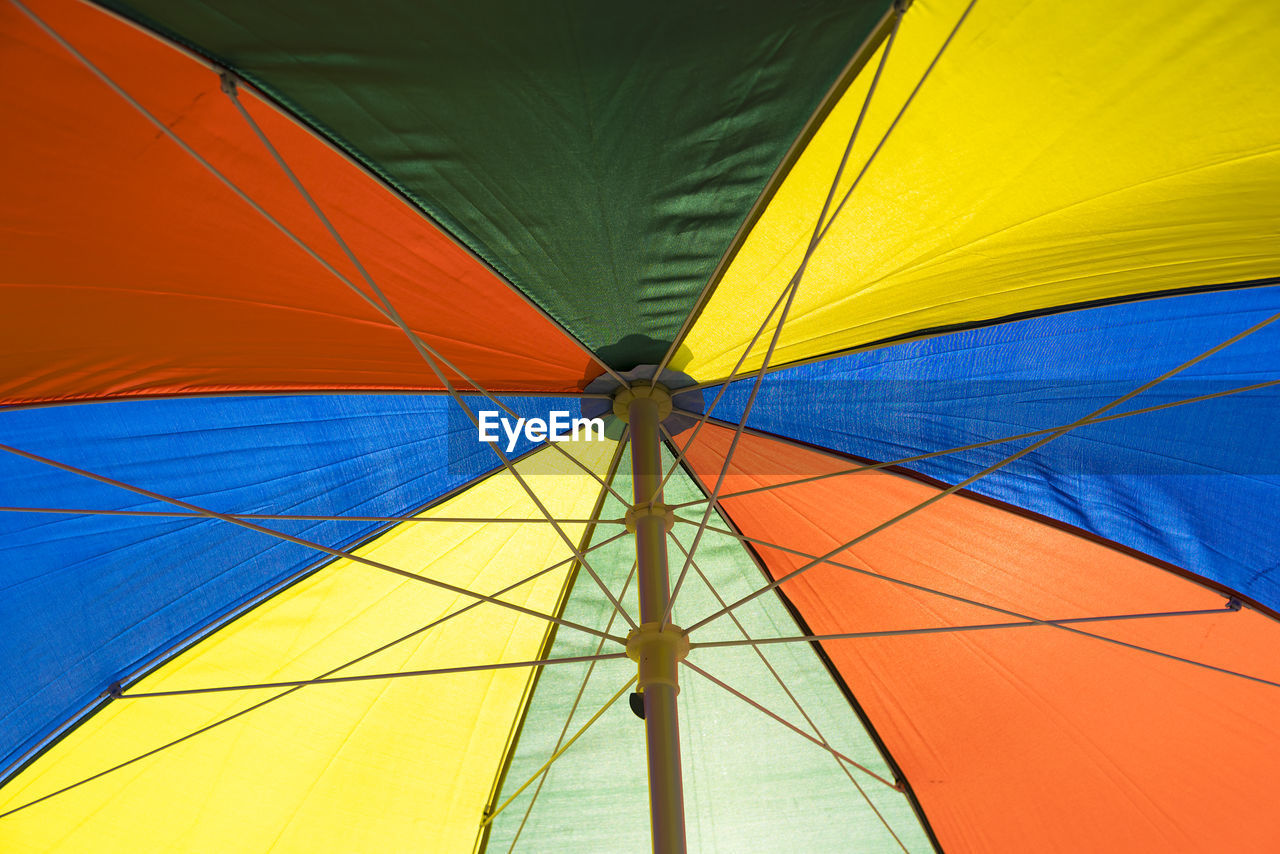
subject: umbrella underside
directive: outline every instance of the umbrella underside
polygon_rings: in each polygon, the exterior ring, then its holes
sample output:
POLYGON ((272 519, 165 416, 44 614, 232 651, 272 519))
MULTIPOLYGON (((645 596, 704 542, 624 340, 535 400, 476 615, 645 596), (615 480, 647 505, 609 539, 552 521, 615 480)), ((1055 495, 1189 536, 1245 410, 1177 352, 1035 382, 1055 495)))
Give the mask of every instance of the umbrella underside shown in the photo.
POLYGON ((1280 765, 1280 610, 1276 357, 1280 350, 1280 104, 1266 89, 1280 74, 1277 9, 1265 4, 977 1, 656 4, 642 15, 584 4, 502 8, 378 0, 353 19, 319 3, 6 1, 0 8, 3 110, 1 448, 0 847, 11 851, 644 850, 649 846, 643 727, 625 702, 636 667, 619 645, 637 616, 630 446, 612 415, 603 440, 478 442, 472 412, 507 406, 516 418, 587 417, 609 402, 578 397, 601 374, 663 363, 687 382, 663 446, 675 624, 691 630, 679 701, 688 847, 702 851, 1265 851, 1278 831, 1264 784, 1280 765))

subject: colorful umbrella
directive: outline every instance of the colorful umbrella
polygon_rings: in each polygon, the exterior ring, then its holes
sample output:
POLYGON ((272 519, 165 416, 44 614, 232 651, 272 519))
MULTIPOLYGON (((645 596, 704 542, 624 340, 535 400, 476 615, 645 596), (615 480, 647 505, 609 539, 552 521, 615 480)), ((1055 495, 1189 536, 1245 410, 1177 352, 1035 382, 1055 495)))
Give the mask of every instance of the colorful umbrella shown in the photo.
POLYGON ((1280 834, 1270 786, 1280 768, 1280 432, 1275 384, 1280 383, 1280 6, 1267 2, 959 0, 621 5, 201 0, 3 0, 2 252, 0 846, 4 851, 680 851, 1265 851, 1280 834))

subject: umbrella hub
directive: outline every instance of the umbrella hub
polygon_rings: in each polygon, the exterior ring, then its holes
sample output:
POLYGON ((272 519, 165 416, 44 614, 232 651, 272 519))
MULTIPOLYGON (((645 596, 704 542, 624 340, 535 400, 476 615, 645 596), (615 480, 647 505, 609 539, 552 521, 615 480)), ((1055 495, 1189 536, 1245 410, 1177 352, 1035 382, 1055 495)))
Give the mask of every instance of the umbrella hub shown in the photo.
POLYGON ((656 365, 641 365, 621 373, 606 373, 592 380, 585 388, 580 411, 583 418, 606 418, 606 436, 617 439, 621 436, 623 425, 632 423, 632 407, 638 401, 657 404, 656 420, 673 434, 678 434, 692 426, 703 409, 703 394, 693 378, 669 368, 658 374, 656 365))
POLYGON ((678 664, 687 657, 690 645, 687 633, 680 627, 655 621, 643 623, 628 634, 626 646, 627 656, 638 663, 638 688, 643 692, 649 685, 669 685, 678 692, 678 664))
POLYGON ((666 419, 671 413, 673 405, 671 392, 665 385, 649 380, 636 380, 628 387, 619 388, 613 397, 612 407, 614 415, 626 423, 630 420, 630 408, 633 401, 639 398, 649 398, 657 404, 659 421, 666 419))

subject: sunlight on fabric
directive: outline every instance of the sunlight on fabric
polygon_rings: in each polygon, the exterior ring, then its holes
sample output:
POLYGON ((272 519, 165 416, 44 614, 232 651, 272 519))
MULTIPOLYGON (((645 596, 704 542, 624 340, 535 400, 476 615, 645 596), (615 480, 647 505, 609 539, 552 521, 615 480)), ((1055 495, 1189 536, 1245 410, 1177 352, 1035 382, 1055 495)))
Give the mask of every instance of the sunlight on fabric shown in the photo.
MULTIPOLYGON (((1274 275, 1280 264, 1275 241, 1280 105, 1268 88, 1280 67, 1271 39, 1280 18, 1276 4, 1171 2, 1158 0, 1125 4, 1120 14, 1111 3, 993 2, 977 3, 832 225, 807 268, 772 363, 782 364, 913 333, 1094 300, 1173 289, 1249 281, 1274 275)), ((673 366, 705 381, 725 377, 798 266, 879 60, 876 54, 841 98, 748 236, 688 337, 673 366)), ((964 11, 962 0, 920 0, 905 15, 836 197, 844 197, 964 11)), ((765 346, 757 345, 745 368, 758 368, 765 346)))
MULTIPOLYGON (((469 850, 530 685, 531 671, 518 670, 306 687, 170 749, 0 820, 0 848, 12 852, 177 850, 190 851, 269 850, 469 850)), ((198 643, 135 686, 142 691, 316 677, 473 603, 467 598, 340 559, 198 643)), ((32 801, 267 699, 280 691, 251 692, 113 701, 48 751, 6 787, 0 813, 32 801)), ((443 523, 436 525, 401 524, 357 551, 360 555, 490 595, 570 555, 550 525, 443 523)), ((344 675, 537 658, 548 634, 545 621, 482 603, 456 618, 339 671, 344 675)), ((590 516, 600 487, 558 453, 543 449, 516 466, 551 512, 560 518, 590 516)), ((540 514, 511 475, 503 472, 428 510, 423 515, 532 517, 540 514)), ((568 575, 567 564, 501 597, 534 610, 554 613, 568 575)), ((601 476, 615 451, 613 441, 565 446, 601 476)), ((571 523, 565 533, 580 540, 585 526, 571 523)))
MULTIPOLYGON (((933 850, 908 798, 857 769, 845 774, 834 757, 692 672, 681 672, 679 696, 686 804, 697 805, 698 820, 688 826, 689 851, 811 852, 852 850, 885 854, 933 850)), ((553 851, 569 854, 649 850, 643 724, 619 702, 554 763, 541 786, 529 786, 495 821, 486 851, 493 853, 553 851)), ((814 727, 835 748, 882 776, 894 775, 831 674, 809 645, 781 645, 766 650, 763 657, 748 648, 698 650, 689 657, 808 731, 814 727)), ((554 754, 562 731, 574 732, 636 669, 630 660, 546 668, 534 694, 503 793, 504 798, 554 754)), ((696 564, 675 605, 676 623, 686 625, 759 585, 764 577, 742 545, 729 537, 708 532, 696 552, 696 564)), ((798 628, 782 599, 772 596, 754 601, 738 613, 741 629, 727 618, 702 632, 702 640, 784 636, 798 628)), ((601 629, 610 616, 590 579, 579 576, 564 616, 601 629)), ((634 544, 628 538, 600 550, 597 568, 616 592, 622 589, 635 559, 634 544)), ((560 630, 553 655, 593 654, 598 642, 592 637, 560 630)), ((667 482, 666 501, 686 501, 704 494, 682 468, 667 482)), ((692 540, 692 525, 677 525, 668 560, 677 568, 692 540)), ((629 478, 620 473, 613 484, 626 495, 631 489, 629 478)), ((622 509, 610 499, 602 510, 605 516, 622 509)), ((633 583, 623 601, 630 607, 636 597, 633 583)), ((625 458, 618 471, 630 471, 625 458)))

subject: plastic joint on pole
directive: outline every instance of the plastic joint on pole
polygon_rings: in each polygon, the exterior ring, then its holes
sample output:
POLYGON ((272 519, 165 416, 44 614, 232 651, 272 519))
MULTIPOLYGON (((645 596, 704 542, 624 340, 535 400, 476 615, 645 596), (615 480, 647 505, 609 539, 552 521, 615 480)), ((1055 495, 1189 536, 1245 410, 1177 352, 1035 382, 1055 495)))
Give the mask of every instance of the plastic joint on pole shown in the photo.
POLYGON ((664 530, 669 533, 674 526, 674 506, 654 502, 638 504, 629 508, 626 512, 624 521, 628 532, 635 533, 637 529, 637 523, 641 518, 652 517, 661 517, 664 521, 664 530))
POLYGON ((627 656, 638 663, 638 687, 642 693, 647 686, 661 684, 670 685, 679 693, 678 664, 687 657, 690 647, 688 636, 681 628, 668 624, 664 625, 658 622, 648 622, 642 624, 628 635, 626 647, 627 656))

